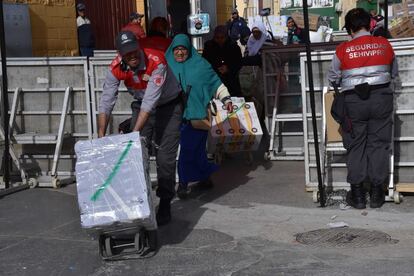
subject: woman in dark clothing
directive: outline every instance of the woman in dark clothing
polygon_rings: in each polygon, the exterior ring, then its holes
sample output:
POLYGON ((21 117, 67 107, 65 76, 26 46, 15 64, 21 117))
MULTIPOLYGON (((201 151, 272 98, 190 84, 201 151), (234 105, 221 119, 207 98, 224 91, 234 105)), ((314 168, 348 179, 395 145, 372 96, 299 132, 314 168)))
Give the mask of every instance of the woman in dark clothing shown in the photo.
POLYGON ((291 17, 290 17, 287 19, 288 35, 287 45, 304 43, 303 42, 302 33, 302 29, 297 26, 293 18, 291 17))
POLYGON ((228 89, 231 95, 235 97, 241 97, 241 90, 239 78, 239 71, 242 65, 241 62, 242 58, 239 46, 229 39, 226 26, 216 26, 214 33, 214 38, 206 42, 204 46, 203 57, 211 64, 223 83, 228 89))

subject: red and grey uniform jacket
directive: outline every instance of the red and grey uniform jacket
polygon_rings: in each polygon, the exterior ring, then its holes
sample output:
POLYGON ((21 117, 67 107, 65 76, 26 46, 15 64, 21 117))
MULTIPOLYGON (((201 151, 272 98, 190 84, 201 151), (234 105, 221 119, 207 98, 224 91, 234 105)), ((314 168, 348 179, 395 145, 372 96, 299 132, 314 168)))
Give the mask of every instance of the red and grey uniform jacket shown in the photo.
POLYGON ((372 85, 384 84, 391 81, 391 74, 392 66, 395 56, 392 47, 386 38, 380 37, 375 37, 368 35, 364 35, 339 45, 336 50, 336 56, 339 60, 341 73, 341 85, 342 91, 351 90, 357 85, 364 83, 372 85))
POLYGON ((155 107, 165 104, 177 98, 181 90, 180 86, 172 72, 167 65, 163 52, 155 49, 147 48, 141 44, 141 63, 134 71, 122 64, 122 60, 119 55, 112 61, 104 82, 102 95, 100 99, 99 110, 100 113, 110 114, 112 111, 117 99, 120 82, 123 81, 130 94, 137 100, 141 102, 141 110, 148 112, 153 111, 155 107))
MULTIPOLYGON (((145 49, 144 47, 143 51, 144 53, 145 67, 138 68, 137 71, 128 70, 127 68, 122 68, 122 58, 118 55, 112 62, 110 66, 112 74, 119 80, 123 80, 125 85, 128 89, 139 90, 146 89, 150 77, 154 71, 162 67, 168 66, 163 54, 156 50, 152 49, 145 49)), ((158 77, 154 79, 154 84, 161 84, 164 80, 160 74, 158 77)))

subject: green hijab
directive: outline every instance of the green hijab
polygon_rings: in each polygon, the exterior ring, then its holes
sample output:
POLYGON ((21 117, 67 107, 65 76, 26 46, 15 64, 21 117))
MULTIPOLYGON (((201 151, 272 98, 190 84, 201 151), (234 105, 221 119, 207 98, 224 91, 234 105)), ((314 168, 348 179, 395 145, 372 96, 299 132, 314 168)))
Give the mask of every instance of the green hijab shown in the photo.
POLYGON ((183 117, 188 120, 200 120, 207 117, 207 106, 209 102, 214 96, 218 88, 222 83, 221 81, 209 63, 197 53, 196 49, 192 46, 188 37, 183 34, 178 34, 173 40, 170 46, 167 50, 165 54, 168 64, 178 81, 179 81, 184 92, 187 92, 187 87, 191 85, 191 90, 183 117), (189 55, 186 61, 180 63, 175 61, 173 51, 177 46, 182 46, 189 49, 189 55))

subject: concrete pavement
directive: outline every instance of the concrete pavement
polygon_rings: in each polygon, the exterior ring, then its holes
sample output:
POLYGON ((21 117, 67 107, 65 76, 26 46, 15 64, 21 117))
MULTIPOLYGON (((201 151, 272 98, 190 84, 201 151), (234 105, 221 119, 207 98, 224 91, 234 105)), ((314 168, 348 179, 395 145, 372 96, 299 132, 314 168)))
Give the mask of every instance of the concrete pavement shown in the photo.
POLYGON ((401 205, 387 203, 382 209, 350 210, 340 210, 338 206, 332 206, 322 209, 312 202, 312 195, 304 191, 304 170, 302 162, 263 162, 258 156, 252 166, 247 165, 237 156, 224 162, 222 170, 214 176, 215 187, 211 190, 197 190, 185 201, 176 200, 173 204, 173 220, 171 224, 159 229, 161 247, 157 255, 151 259, 103 262, 98 255, 97 244, 81 230, 76 199, 76 186, 72 185, 58 190, 46 189, 26 190, 0 199, 0 275, 216 275, 414 275, 414 217, 412 213, 413 197, 406 197, 401 205), (318 229, 327 229, 327 223, 344 221, 351 227, 384 232, 391 236, 392 242, 369 247, 302 245, 295 240, 295 234, 318 229))

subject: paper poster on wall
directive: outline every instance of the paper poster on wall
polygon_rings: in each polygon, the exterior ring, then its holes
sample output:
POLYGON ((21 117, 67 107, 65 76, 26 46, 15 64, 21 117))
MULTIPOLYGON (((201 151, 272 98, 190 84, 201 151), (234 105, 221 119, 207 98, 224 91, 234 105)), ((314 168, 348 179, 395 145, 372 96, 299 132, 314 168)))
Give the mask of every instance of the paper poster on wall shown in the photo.
POLYGON ((272 29, 272 33, 275 39, 282 39, 287 32, 287 26, 286 24, 288 16, 269 16, 270 25, 272 29))
POLYGON ((281 0, 280 3, 280 8, 291 8, 292 6, 292 0, 281 0))
MULTIPOLYGON (((333 7, 334 1, 335 0, 308 0, 308 7, 311 8, 322 8, 333 7)), ((281 6, 281 8, 301 8, 302 6, 302 0, 281 0, 280 4, 281 6)))

